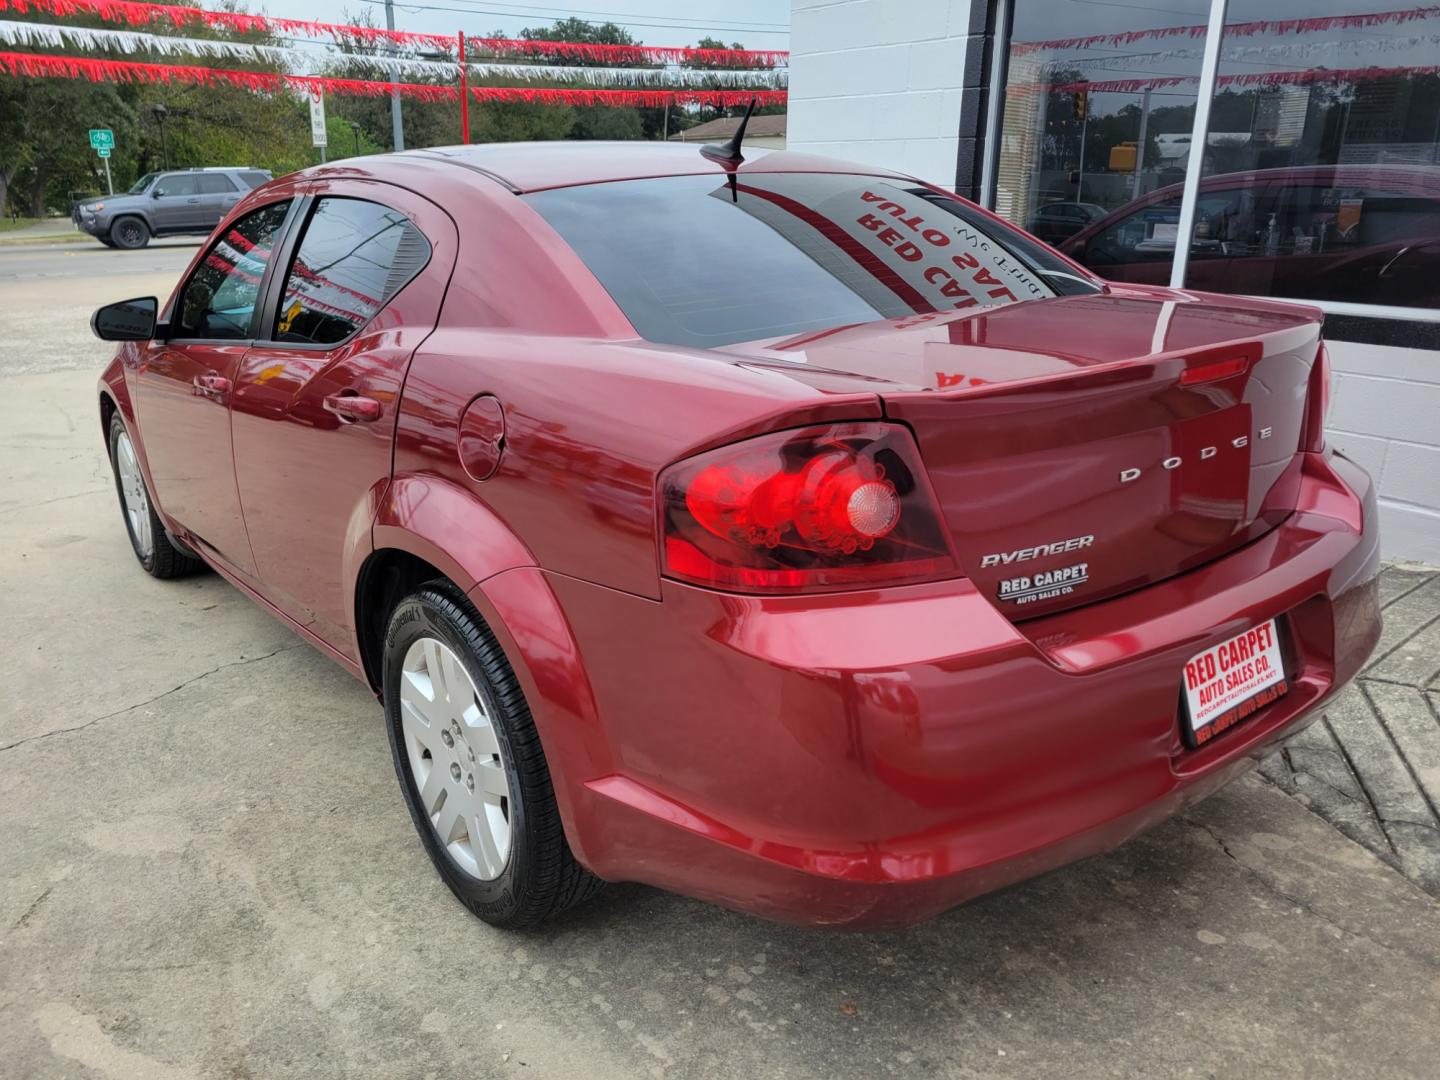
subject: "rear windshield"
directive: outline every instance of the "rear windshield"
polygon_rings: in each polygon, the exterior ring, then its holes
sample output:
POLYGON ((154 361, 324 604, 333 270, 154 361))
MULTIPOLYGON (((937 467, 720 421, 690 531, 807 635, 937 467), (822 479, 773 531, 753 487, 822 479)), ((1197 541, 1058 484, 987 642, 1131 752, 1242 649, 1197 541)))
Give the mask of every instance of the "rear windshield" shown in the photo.
POLYGON ((602 183, 537 192, 526 198, 583 259, 645 340, 694 347, 714 347, 921 313, 993 306, 1095 290, 1099 287, 1038 242, 956 200, 903 180, 850 175, 799 173, 741 173, 734 182, 711 175, 602 183))

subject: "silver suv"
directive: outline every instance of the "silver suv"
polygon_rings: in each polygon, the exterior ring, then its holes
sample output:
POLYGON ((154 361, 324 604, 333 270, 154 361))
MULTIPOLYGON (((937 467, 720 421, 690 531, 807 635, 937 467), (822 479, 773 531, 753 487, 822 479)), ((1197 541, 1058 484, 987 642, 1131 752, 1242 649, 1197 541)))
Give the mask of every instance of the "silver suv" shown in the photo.
POLYGON ((84 201, 76 205, 71 215, 77 227, 109 246, 129 249, 145 247, 152 236, 187 234, 209 234, 235 204, 251 189, 272 179, 270 171, 237 167, 224 167, 153 172, 145 175, 125 194, 84 201))

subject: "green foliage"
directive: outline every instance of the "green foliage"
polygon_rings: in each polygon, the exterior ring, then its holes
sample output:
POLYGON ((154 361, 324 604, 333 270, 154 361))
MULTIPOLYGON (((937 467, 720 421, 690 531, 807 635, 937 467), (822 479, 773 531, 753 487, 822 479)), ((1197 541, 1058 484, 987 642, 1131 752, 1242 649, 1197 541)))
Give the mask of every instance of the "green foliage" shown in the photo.
POLYGON ((560 41, 590 44, 623 45, 640 45, 629 32, 612 22, 593 24, 577 17, 569 17, 555 21, 554 26, 543 28, 524 28, 519 35, 519 39, 533 41, 560 41))
POLYGON ((580 139, 615 140, 638 140, 645 137, 645 130, 638 110, 631 108, 587 107, 578 109, 574 129, 570 137, 580 139))
MULTIPOLYGON (((386 148, 375 141, 364 127, 332 112, 332 101, 327 99, 326 129, 328 145, 327 154, 330 160, 368 155, 385 152, 386 148)), ((318 148, 313 152, 318 156, 318 148)))

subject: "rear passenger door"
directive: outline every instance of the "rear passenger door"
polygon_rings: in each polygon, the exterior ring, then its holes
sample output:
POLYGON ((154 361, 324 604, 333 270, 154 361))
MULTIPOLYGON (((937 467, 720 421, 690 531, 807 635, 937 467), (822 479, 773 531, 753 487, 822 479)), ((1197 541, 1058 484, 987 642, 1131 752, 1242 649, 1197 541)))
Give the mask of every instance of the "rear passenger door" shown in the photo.
POLYGON ((232 436, 240 501, 263 592, 272 603, 346 657, 358 661, 353 629, 354 579, 370 545, 370 530, 376 507, 389 482, 399 395, 413 351, 435 328, 459 243, 452 219, 436 205, 408 190, 374 182, 339 180, 310 187, 301 227, 291 232, 270 288, 260 337, 242 359, 232 400, 232 436))

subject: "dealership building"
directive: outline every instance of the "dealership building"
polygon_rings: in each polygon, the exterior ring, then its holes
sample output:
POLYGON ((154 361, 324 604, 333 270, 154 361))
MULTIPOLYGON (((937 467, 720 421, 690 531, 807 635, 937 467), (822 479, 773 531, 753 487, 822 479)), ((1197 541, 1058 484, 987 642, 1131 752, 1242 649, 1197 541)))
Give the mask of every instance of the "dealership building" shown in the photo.
POLYGON ((788 147, 898 169, 955 190, 1038 235, 1106 278, 1304 302, 1323 308, 1334 379, 1329 441, 1368 469, 1377 482, 1386 557, 1440 563, 1440 8, 1374 0, 1150 0, 1142 6, 1085 0, 793 0, 788 147))

